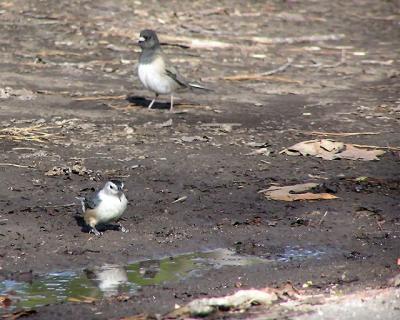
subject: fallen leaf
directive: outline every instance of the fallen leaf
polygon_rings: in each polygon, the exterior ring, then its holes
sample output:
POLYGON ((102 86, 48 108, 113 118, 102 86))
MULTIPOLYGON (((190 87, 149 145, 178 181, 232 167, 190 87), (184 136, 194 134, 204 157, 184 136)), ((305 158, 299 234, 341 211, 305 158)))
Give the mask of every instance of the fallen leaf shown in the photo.
POLYGON ((81 296, 77 298, 75 297, 70 297, 66 300, 69 302, 86 303, 90 304, 94 303, 97 299, 93 297, 83 296, 81 296))
POLYGON ((327 160, 341 159, 369 161, 374 160, 379 160, 377 156, 383 155, 386 151, 370 148, 357 146, 352 144, 347 144, 328 139, 322 139, 318 140, 311 140, 300 142, 280 152, 289 155, 315 156, 327 160))
POLYGON ((320 184, 316 183, 303 183, 305 184, 300 184, 289 186, 282 186, 284 187, 276 186, 272 186, 265 190, 259 191, 264 194, 268 200, 273 200, 288 201, 311 200, 323 200, 336 199, 337 197, 329 193, 318 193, 306 192, 311 189, 316 187, 320 184))
POLYGON ((346 144, 346 149, 338 154, 337 153, 337 158, 352 160, 357 160, 368 161, 379 160, 378 156, 382 155, 386 152, 382 150, 370 150, 358 148, 350 144, 346 144))
POLYGON ((275 302, 278 298, 277 293, 253 289, 247 290, 240 290, 235 293, 234 294, 222 297, 197 299, 182 307, 171 312, 167 317, 180 317, 188 315, 197 317, 200 316, 206 316, 217 310, 227 310, 232 309, 245 310, 249 308, 253 305, 267 305, 275 302))
POLYGON ((28 316, 34 314, 38 313, 37 312, 36 310, 21 310, 23 311, 18 311, 11 314, 5 314, 1 316, 3 320, 4 319, 11 320, 15 320, 19 318, 28 316))
POLYGON ((7 308, 11 305, 12 301, 9 297, 4 296, 0 296, 0 305, 1 305, 6 308, 7 308))

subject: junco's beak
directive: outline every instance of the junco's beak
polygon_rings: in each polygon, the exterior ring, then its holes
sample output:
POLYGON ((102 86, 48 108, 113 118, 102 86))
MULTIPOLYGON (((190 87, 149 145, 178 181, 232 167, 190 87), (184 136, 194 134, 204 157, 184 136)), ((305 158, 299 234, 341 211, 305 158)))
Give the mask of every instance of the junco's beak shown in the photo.
POLYGON ((145 40, 145 38, 143 37, 139 37, 138 42, 138 44, 143 43, 145 40))
POLYGON ((117 195, 121 202, 121 198, 123 194, 123 191, 118 191, 117 195))

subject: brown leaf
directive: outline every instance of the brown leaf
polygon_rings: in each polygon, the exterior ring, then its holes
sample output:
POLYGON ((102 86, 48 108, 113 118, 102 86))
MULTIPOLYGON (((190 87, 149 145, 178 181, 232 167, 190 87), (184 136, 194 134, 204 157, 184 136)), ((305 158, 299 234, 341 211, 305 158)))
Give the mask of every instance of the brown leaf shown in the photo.
POLYGON ((317 187, 319 185, 316 183, 306 183, 302 184, 299 184, 291 186, 282 186, 284 187, 276 186, 272 186, 266 190, 262 190, 267 199, 272 200, 288 201, 311 200, 323 200, 336 199, 337 197, 331 194, 327 193, 316 193, 306 192, 313 188, 317 187))
POLYGON ((8 297, 4 296, 0 296, 0 303, 4 308, 8 308, 12 303, 12 300, 8 297))
POLYGON ((386 152, 382 150, 370 150, 354 147, 354 146, 350 144, 346 144, 346 149, 340 153, 335 156, 338 158, 352 160, 357 160, 368 161, 379 160, 378 156, 382 155, 386 152))
POLYGON ((300 142, 280 152, 289 155, 293 155, 314 156, 328 160, 340 159, 357 160, 368 161, 375 160, 379 160, 377 157, 385 153, 385 151, 381 150, 377 147, 375 149, 372 147, 361 147, 356 145, 339 142, 328 139, 322 139, 318 140, 311 140, 300 142))
POLYGON ((70 297, 66 300, 69 302, 86 303, 90 304, 95 302, 97 299, 93 297, 83 296, 81 296, 77 298, 73 297, 70 297))
POLYGON ((13 320, 15 320, 21 317, 23 317, 31 315, 37 313, 37 311, 35 310, 21 310, 23 311, 18 311, 11 314, 6 314, 2 316, 2 319, 13 320))

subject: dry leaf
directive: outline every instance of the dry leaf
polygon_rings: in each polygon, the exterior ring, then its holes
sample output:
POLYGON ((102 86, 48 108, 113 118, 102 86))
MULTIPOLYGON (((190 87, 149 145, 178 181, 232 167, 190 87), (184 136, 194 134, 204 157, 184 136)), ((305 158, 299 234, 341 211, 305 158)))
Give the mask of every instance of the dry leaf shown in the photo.
POLYGON ((196 299, 184 306, 171 312, 171 313, 166 316, 175 318, 188 316, 201 317, 206 316, 219 309, 227 310, 232 309, 246 310, 255 304, 267 305, 276 301, 279 297, 273 292, 267 292, 263 290, 250 289, 248 290, 240 290, 235 293, 234 294, 222 297, 208 298, 196 299))
POLYGON ((1 316, 2 319, 13 320, 20 319, 18 318, 24 317, 37 313, 37 311, 33 310, 21 310, 23 311, 18 311, 11 314, 5 314, 1 316))
POLYGON ((305 184, 300 184, 289 186, 282 186, 284 187, 276 186, 271 186, 270 188, 261 191, 265 195, 267 199, 272 200, 288 201, 309 200, 323 200, 336 199, 337 197, 331 194, 327 193, 316 193, 306 192, 311 189, 316 187, 320 184, 316 183, 303 183, 305 184))
POLYGON ((328 139, 323 139, 319 140, 311 140, 298 143, 280 152, 289 155, 317 156, 326 160, 343 159, 368 161, 375 160, 379 160, 377 157, 385 153, 385 151, 376 149, 370 150, 371 148, 364 148, 351 144, 347 144, 328 139))
POLYGON ((377 157, 384 154, 386 152, 382 150, 370 150, 354 147, 354 146, 350 144, 346 144, 346 149, 338 154, 337 157, 338 158, 353 160, 359 160, 366 161, 379 160, 377 157))
POLYGON ((0 296, 0 305, 6 308, 8 307, 12 304, 12 300, 8 297, 4 296, 0 296))
POLYGON ((90 304, 94 303, 97 299, 93 297, 83 296, 76 298, 74 297, 70 297, 66 300, 69 302, 86 303, 90 304))

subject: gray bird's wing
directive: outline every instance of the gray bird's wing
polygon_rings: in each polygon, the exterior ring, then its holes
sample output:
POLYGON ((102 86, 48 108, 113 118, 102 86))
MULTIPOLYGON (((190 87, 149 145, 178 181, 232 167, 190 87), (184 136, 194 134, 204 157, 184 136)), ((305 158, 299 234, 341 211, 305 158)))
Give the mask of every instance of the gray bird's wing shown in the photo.
POLYGON ((87 197, 85 197, 84 202, 85 209, 94 209, 100 204, 101 200, 98 195, 98 192, 97 192, 91 196, 87 197))
POLYGON ((166 56, 163 53, 162 58, 164 59, 165 65, 165 71, 166 75, 167 75, 181 86, 184 87, 189 87, 189 84, 187 80, 182 76, 181 76, 177 70, 166 56))
POLYGON ((199 89, 207 91, 214 91, 210 89, 198 84, 194 83, 190 83, 182 76, 181 76, 177 70, 168 59, 164 54, 163 58, 165 62, 165 70, 166 74, 181 86, 187 88, 192 88, 199 89))

